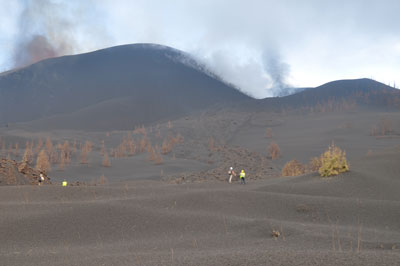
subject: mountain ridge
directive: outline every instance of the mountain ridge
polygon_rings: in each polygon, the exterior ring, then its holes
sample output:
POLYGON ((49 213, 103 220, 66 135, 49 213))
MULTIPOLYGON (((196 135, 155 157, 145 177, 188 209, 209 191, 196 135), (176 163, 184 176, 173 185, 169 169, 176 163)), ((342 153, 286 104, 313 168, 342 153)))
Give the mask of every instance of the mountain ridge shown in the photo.
MULTIPOLYGON (((200 64, 196 65, 196 61, 185 53, 173 48, 150 44, 133 44, 108 48, 84 54, 48 59, 4 75, 0 76, 0 119, 1 123, 16 122, 24 122, 43 118, 52 115, 70 113, 86 107, 116 98, 129 97, 132 101, 132 105, 139 105, 142 109, 132 108, 131 112, 153 112, 158 115, 154 116, 151 122, 165 118, 164 111, 157 111, 157 105, 166 104, 173 115, 183 115, 212 105, 251 99, 248 96, 202 70, 200 64)), ((115 114, 125 116, 132 114, 115 114)))

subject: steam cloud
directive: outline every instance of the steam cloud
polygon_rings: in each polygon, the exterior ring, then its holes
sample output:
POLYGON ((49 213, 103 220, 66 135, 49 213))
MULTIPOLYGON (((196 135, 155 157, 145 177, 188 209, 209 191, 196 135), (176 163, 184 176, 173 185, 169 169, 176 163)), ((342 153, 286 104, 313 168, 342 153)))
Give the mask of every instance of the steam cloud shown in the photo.
POLYGON ((67 0, 23 0, 7 1, 3 0, 5 8, 0 9, 0 43, 3 53, 0 59, 6 61, 0 67, 6 69, 27 65, 49 57, 85 52, 116 45, 141 42, 164 44, 187 52, 193 55, 221 78, 257 98, 275 95, 284 95, 294 91, 287 83, 297 86, 316 86, 328 81, 341 78, 374 77, 381 80, 387 80, 396 76, 399 68, 399 36, 398 31, 400 24, 396 13, 400 7, 400 0, 385 0, 386 5, 378 1, 349 1, 331 1, 327 3, 316 0, 310 0, 300 6, 297 1, 252 0, 247 2, 237 0, 229 1, 202 0, 182 1, 172 4, 167 1, 117 0, 112 1, 100 0, 73 1, 67 0), (17 34, 15 34, 15 24, 17 24, 17 34), (338 21, 337 17, 344 18, 338 21), (14 12, 4 11, 9 9, 14 12))
POLYGON ((286 87, 286 76, 288 75, 289 71, 289 67, 290 66, 285 63, 281 62, 277 56, 272 56, 268 54, 264 54, 264 61, 263 61, 266 72, 269 74, 272 80, 272 87, 275 88, 281 89, 286 87))
POLYGON ((275 96, 284 96, 289 94, 292 92, 292 88, 288 83, 288 79, 290 72, 290 66, 286 63, 282 61, 280 56, 277 52, 271 51, 265 51, 263 55, 263 64, 265 72, 270 76, 271 82, 270 86, 272 91, 274 92, 275 96))

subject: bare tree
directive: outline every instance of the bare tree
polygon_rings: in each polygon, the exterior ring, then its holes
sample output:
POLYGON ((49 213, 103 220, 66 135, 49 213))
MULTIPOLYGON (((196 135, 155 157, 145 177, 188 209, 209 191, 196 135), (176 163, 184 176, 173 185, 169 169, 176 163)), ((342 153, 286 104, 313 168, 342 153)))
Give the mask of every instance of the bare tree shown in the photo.
POLYGON ((45 173, 50 170, 51 170, 51 167, 48 155, 44 149, 42 149, 39 153, 36 164, 36 169, 44 173, 45 173))

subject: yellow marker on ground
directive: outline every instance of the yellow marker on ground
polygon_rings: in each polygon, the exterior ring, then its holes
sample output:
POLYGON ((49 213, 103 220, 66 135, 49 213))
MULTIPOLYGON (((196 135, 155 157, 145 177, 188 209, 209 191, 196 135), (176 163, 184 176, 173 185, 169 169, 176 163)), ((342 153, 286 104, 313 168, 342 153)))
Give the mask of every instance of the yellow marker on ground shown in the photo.
POLYGON ((65 187, 67 186, 67 181, 64 180, 62 183, 62 186, 65 187))

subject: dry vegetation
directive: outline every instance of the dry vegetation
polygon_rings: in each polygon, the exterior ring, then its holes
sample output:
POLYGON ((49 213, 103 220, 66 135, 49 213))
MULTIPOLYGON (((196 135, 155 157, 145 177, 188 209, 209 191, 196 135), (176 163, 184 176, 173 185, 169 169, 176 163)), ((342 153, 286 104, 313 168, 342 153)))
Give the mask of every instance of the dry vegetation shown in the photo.
POLYGON ((362 105, 381 105, 396 109, 400 108, 400 93, 396 90, 391 90, 384 88, 380 90, 362 91, 356 91, 351 94, 346 96, 346 98, 330 97, 329 99, 320 101, 313 103, 304 104, 300 107, 292 108, 288 106, 282 108, 281 111, 283 113, 291 112, 292 111, 306 113, 323 113, 339 111, 349 111, 354 110, 357 106, 362 105))
POLYGON ((265 137, 268 138, 272 138, 273 137, 273 133, 271 128, 267 128, 265 133, 265 137))
POLYGON ((377 124, 372 127, 370 134, 372 136, 382 136, 389 135, 393 133, 393 124, 391 119, 386 117, 382 117, 377 124))
POLYGON ((51 166, 49 158, 47 152, 43 149, 42 149, 39 154, 37 158, 36 167, 37 170, 43 173, 47 173, 50 169, 51 171, 51 166))
POLYGON ((331 144, 328 149, 328 150, 323 153, 320 158, 321 162, 321 167, 319 168, 319 172, 322 177, 327 177, 337 175, 341 173, 345 172, 349 170, 349 166, 346 159, 346 155, 345 151, 343 151, 338 147, 333 144, 331 144))
POLYGON ((214 138, 212 137, 210 137, 208 143, 208 147, 209 151, 214 152, 216 151, 215 142, 214 138))
POLYGON ((315 157, 311 159, 309 164, 308 169, 312 172, 316 172, 320 169, 322 165, 322 161, 321 161, 320 157, 315 157))
POLYGON ((268 147, 267 149, 268 153, 270 156, 272 160, 278 159, 280 156, 280 149, 278 145, 274 142, 272 142, 268 147))
POLYGON ((311 159, 308 165, 304 165, 295 159, 290 161, 286 163, 282 170, 282 176, 296 176, 312 172, 317 172, 323 177, 327 177, 337 175, 341 173, 345 172, 349 170, 349 166, 346 157, 346 153, 338 147, 333 144, 331 144, 328 149, 319 157, 315 157, 311 159))
MULTIPOLYGON (((8 160, 14 160, 19 161, 25 167, 33 167, 38 171, 47 174, 52 168, 63 172, 70 164, 84 164, 89 165, 90 154, 95 147, 94 143, 88 140, 80 143, 75 140, 71 141, 66 140, 58 143, 54 142, 48 136, 44 142, 42 138, 35 141, 26 141, 24 153, 20 155, 20 145, 18 142, 14 143, 8 143, 0 136, 0 157, 7 157, 8 160)), ((172 135, 170 129, 167 136, 163 137, 159 125, 153 129, 147 129, 143 126, 134 128, 136 129, 131 132, 135 135, 135 139, 130 132, 124 137, 116 148, 108 148, 104 140, 99 143, 98 149, 103 160, 99 163, 104 167, 111 167, 111 163, 110 156, 114 158, 122 158, 136 155, 142 153, 147 153, 149 161, 156 165, 164 164, 164 156, 172 153, 175 146, 184 142, 184 137, 180 134, 172 135), (157 143, 152 144, 151 139, 157 143)), ((172 129, 172 124, 170 121, 165 128, 172 129)), ((106 137, 111 135, 108 131, 106 137)), ((175 153, 171 157, 175 159, 175 153)), ((13 176, 10 171, 10 176, 13 176)))
POLYGON ((102 166, 106 167, 110 167, 111 165, 109 157, 107 152, 105 152, 104 155, 102 163, 102 166))
POLYGON ((86 141, 84 145, 81 146, 81 158, 80 163, 83 164, 88 164, 88 157, 91 151, 92 151, 93 143, 89 141, 86 141))
POLYGON ((294 159, 286 163, 282 170, 282 176, 296 176, 304 174, 306 171, 306 170, 305 166, 298 161, 294 159))

